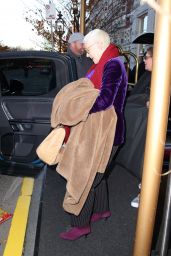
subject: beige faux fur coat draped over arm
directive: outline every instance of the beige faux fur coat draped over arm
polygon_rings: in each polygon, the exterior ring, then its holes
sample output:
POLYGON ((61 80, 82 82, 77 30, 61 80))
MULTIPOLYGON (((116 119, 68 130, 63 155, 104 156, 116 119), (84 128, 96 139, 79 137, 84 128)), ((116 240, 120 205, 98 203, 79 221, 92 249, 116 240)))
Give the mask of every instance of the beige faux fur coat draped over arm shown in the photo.
POLYGON ((54 100, 52 109, 51 122, 52 127, 56 127, 60 125, 66 125, 71 126, 71 132, 65 147, 61 150, 59 163, 57 167, 58 173, 64 177, 67 181, 65 198, 63 204, 64 210, 78 216, 85 202, 97 172, 103 173, 105 170, 110 156, 114 140, 117 117, 113 106, 107 110, 91 114, 89 112, 95 101, 99 93, 99 90, 95 89, 91 81, 86 78, 82 78, 65 86, 57 95, 54 100))

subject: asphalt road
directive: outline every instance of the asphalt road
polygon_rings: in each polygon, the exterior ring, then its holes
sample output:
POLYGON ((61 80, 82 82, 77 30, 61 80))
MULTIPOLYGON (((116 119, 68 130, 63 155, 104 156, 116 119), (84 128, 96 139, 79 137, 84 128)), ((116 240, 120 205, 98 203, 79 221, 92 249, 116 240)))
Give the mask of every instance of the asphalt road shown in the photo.
MULTIPOLYGON (((108 182, 109 184, 110 206, 112 214, 111 218, 106 221, 102 221, 92 224, 92 232, 87 239, 83 238, 73 242, 68 241, 64 241, 59 238, 59 233, 65 230, 69 223, 69 216, 63 211, 62 206, 66 183, 64 179, 58 175, 55 169, 45 167, 43 171, 35 178, 34 188, 30 208, 23 255, 28 256, 95 256, 132 256, 132 252, 134 240, 137 213, 137 209, 131 207, 130 203, 133 198, 137 195, 139 191, 138 187, 139 181, 127 171, 123 168, 118 166, 114 167, 110 174, 108 182)), ((4 175, 0 175, 0 205, 3 209, 13 213, 15 208, 17 199, 21 189, 22 178, 18 177, 4 175)), ((3 251, 6 243, 11 222, 11 220, 9 220, 0 225, 0 256, 3 255, 3 251)), ((159 198, 159 200, 162 204, 159 208, 156 219, 161 220, 162 213, 160 209, 163 209, 163 200, 159 198)), ((156 225, 154 238, 158 237, 159 232, 158 225, 156 225)), ((163 179, 163 185, 160 187, 167 187, 163 179)), ((156 238, 153 242, 156 249, 156 238)), ((159 254, 152 253, 151 256, 159 254)), ((171 252, 167 256, 171 256, 171 252)))
POLYGON ((109 178, 109 187, 110 203, 112 214, 111 218, 106 221, 101 221, 92 225, 92 232, 86 240, 84 237, 76 241, 72 242, 68 241, 64 241, 59 238, 59 233, 65 230, 69 223, 69 218, 66 213, 63 212, 62 205, 63 198, 65 191, 65 182, 54 170, 48 169, 43 196, 43 203, 41 223, 41 231, 40 235, 38 256, 96 256, 131 256, 132 252, 134 237, 137 213, 137 209, 131 207, 130 204, 131 200, 138 194, 138 180, 122 168, 118 166, 114 168, 109 178))

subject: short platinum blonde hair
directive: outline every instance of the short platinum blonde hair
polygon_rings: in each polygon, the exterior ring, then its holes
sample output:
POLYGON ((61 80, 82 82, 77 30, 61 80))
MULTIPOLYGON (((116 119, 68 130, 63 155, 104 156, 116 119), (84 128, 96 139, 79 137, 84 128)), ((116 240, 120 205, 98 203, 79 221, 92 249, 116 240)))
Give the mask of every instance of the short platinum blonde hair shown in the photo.
POLYGON ((110 38, 108 33, 103 30, 99 29, 95 29, 91 31, 84 37, 83 43, 87 44, 87 43, 91 42, 95 43, 93 42, 102 42, 104 46, 104 47, 108 47, 110 43, 110 38))

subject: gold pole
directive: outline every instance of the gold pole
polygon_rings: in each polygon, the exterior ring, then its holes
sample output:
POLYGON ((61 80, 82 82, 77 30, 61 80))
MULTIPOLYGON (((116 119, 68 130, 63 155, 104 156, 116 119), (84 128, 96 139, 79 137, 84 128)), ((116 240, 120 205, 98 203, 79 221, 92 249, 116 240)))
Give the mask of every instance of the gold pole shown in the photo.
POLYGON ((86 5, 86 0, 81 0, 81 5, 80 20, 80 31, 83 35, 85 32, 85 19, 86 5))
MULTIPOLYGON (((151 87, 150 106, 148 120, 147 135, 145 151, 144 165, 143 170, 142 187, 140 199, 140 206, 138 216, 133 256, 148 256, 150 255, 153 232, 154 227, 157 203, 159 191, 164 150, 167 126, 170 95, 171 75, 171 49, 170 45, 171 41, 171 23, 167 15, 157 13, 154 43, 153 67, 151 87)), ((171 13, 171 0, 159 0, 158 2, 162 10, 167 13, 171 13)))

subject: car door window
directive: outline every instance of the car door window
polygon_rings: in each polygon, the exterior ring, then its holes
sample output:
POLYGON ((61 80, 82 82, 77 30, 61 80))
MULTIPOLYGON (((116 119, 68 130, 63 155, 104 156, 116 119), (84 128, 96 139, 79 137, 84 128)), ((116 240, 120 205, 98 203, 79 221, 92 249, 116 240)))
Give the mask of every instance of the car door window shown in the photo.
POLYGON ((56 87, 56 73, 55 64, 53 60, 37 58, 21 58, 17 59, 10 59, 0 60, 0 76, 1 90, 2 96, 33 96, 42 95, 47 93, 56 87))

